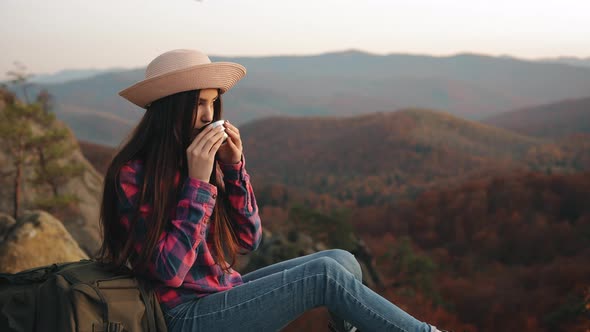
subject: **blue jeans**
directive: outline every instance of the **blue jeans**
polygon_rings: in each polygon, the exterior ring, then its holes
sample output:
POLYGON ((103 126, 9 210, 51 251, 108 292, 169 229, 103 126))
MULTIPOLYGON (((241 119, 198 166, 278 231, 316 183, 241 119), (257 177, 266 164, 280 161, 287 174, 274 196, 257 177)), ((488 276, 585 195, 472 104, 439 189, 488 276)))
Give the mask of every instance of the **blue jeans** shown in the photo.
POLYGON ((199 299, 181 304, 164 313, 168 326, 169 332, 252 331, 279 331, 306 311, 321 306, 325 306, 335 322, 341 326, 350 323, 362 332, 379 331, 409 331, 431 332, 434 327, 413 317, 369 288, 362 284, 361 269, 355 257, 347 251, 339 249, 330 249, 276 263, 251 272, 242 276, 244 283, 228 290, 208 295, 199 299))

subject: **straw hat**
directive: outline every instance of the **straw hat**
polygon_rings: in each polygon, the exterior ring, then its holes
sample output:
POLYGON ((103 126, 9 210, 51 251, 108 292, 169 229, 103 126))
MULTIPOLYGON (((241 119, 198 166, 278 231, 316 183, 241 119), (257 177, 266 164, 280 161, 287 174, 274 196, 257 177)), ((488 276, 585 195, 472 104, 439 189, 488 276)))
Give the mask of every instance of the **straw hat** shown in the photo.
POLYGON ((246 73, 246 68, 239 64, 231 62, 211 62, 208 56, 199 50, 189 49, 176 49, 162 54, 152 60, 146 68, 145 79, 134 84, 119 92, 120 96, 145 109, 152 102, 160 98, 183 91, 207 88, 220 88, 220 94, 224 93, 233 87, 246 73))

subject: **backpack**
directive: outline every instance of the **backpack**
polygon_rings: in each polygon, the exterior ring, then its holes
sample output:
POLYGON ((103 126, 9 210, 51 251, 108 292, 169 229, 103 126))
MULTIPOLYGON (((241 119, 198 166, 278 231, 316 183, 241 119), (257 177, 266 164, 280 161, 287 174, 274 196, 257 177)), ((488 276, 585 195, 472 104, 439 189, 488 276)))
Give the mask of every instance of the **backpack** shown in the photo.
POLYGON ((164 316, 154 292, 145 281, 133 276, 130 269, 126 267, 113 269, 93 259, 82 259, 75 262, 58 263, 29 269, 15 273, 0 273, 0 331, 37 332, 41 331, 104 332, 137 332, 141 331, 158 332, 167 332, 164 316))

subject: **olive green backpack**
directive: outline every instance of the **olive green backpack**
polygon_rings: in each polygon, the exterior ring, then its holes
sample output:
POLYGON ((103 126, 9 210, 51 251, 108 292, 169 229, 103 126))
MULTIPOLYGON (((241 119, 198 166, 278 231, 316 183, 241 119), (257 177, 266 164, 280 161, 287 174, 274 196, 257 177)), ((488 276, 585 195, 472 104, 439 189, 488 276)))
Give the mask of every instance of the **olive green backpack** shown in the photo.
POLYGON ((76 262, 55 263, 14 273, 0 273, 0 331, 5 332, 43 331, 84 332, 133 332, 138 331, 167 332, 166 323, 154 292, 141 279, 133 277, 128 268, 110 269, 95 260, 82 259, 76 262))

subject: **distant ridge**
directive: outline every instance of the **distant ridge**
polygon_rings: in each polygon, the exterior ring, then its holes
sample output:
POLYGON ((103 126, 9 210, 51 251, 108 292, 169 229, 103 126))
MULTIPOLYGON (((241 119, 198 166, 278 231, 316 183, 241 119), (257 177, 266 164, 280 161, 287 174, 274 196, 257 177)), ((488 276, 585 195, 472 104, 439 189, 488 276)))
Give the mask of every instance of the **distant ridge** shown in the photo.
POLYGON ((58 71, 54 73, 48 73, 40 74, 36 75, 31 78, 31 82, 38 83, 50 84, 55 83, 63 83, 71 81, 90 78, 100 74, 111 72, 121 71, 125 69, 119 67, 118 68, 100 69, 67 69, 58 71))
POLYGON ((496 115, 483 120, 482 122, 491 125, 506 129, 523 134, 540 137, 557 138, 572 134, 581 133, 590 133, 590 97, 578 99, 569 99, 553 103, 515 110, 496 115))
POLYGON ((590 67, 590 57, 584 58, 572 57, 562 56, 564 57, 550 58, 541 59, 538 61, 542 62, 549 63, 557 63, 583 67, 590 67))

